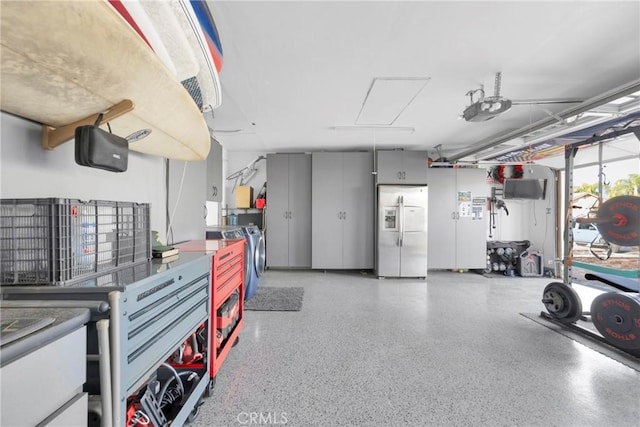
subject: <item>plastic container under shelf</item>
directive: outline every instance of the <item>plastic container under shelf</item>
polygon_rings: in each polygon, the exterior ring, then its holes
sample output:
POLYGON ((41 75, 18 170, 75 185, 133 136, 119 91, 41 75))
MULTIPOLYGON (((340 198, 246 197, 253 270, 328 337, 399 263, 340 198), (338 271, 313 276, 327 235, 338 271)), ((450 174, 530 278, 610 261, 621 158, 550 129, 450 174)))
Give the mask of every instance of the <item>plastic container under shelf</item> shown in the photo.
POLYGON ((518 274, 523 277, 539 277, 543 275, 543 257, 541 251, 525 251, 520 254, 519 259, 517 265, 518 274))

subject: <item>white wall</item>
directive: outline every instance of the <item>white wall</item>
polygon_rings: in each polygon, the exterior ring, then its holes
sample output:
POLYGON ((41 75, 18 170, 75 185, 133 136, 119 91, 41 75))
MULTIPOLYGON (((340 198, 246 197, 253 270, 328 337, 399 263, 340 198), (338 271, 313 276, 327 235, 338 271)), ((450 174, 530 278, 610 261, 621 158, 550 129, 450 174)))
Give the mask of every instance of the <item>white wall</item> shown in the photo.
POLYGON ((44 150, 41 146, 41 125, 5 113, 0 113, 1 138, 0 143, 0 198, 38 198, 55 197, 88 200, 106 200, 151 203, 151 229, 159 231, 163 239, 166 226, 166 208, 164 158, 144 155, 134 152, 129 153, 128 171, 121 173, 116 173, 80 166, 74 162, 74 141, 68 142, 53 150, 44 150))
MULTIPOLYGON (((557 256, 555 247, 557 222, 556 217, 556 185, 554 171, 549 167, 537 165, 525 165, 523 179, 547 179, 547 190, 544 200, 523 200, 513 199, 505 200, 509 215, 503 210, 499 209, 496 216, 496 227, 492 232, 493 236, 487 240, 504 241, 514 241, 529 240, 531 244, 530 249, 542 251, 545 267, 554 269, 554 260, 557 256)), ((501 188, 501 184, 495 184, 496 187, 501 188)))

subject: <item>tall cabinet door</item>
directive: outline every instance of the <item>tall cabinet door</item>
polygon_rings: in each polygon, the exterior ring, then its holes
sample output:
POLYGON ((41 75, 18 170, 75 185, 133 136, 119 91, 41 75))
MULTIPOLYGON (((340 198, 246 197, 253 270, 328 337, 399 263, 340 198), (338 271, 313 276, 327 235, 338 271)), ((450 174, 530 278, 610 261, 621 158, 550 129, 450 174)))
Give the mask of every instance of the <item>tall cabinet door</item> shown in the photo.
POLYGON ((269 267, 287 267, 289 264, 289 213, 289 154, 267 154, 267 181, 268 185, 267 198, 266 221, 267 226, 266 231, 266 265, 269 267))
POLYGON ((429 219, 428 252, 428 269, 475 269, 486 268, 486 239, 488 220, 488 213, 486 209, 486 198, 489 192, 489 187, 486 183, 486 173, 484 169, 468 169, 464 168, 452 169, 430 168, 429 173, 429 219))
POLYGON ((207 178, 206 201, 222 202, 222 189, 225 182, 222 175, 222 147, 219 142, 212 140, 211 143, 211 148, 207 158, 207 178))
POLYGON ((456 170, 457 191, 465 196, 468 194, 472 197, 470 202, 463 211, 458 203, 458 212, 456 218, 456 239, 457 247, 455 268, 474 269, 484 269, 486 265, 486 248, 488 220, 486 209, 486 199, 490 192, 489 187, 486 183, 486 171, 482 169, 472 169, 462 168, 456 170))
MULTIPOLYGON (((311 268, 311 155, 307 154, 289 154, 288 182, 289 194, 289 224, 288 247, 288 267, 299 267, 311 268)), ((269 185, 267 195, 272 188, 269 185)))
POLYGON ((372 173, 373 161, 373 153, 356 152, 352 153, 343 153, 343 210, 344 214, 343 223, 343 269, 374 269, 374 242, 375 224, 374 181, 372 173))
POLYGON ((312 153, 312 269, 343 269, 343 226, 344 222, 343 193, 343 153, 312 153))
POLYGON ((428 253, 427 264, 430 269, 452 268, 456 258, 456 187, 455 170, 442 168, 431 168, 429 171, 428 202, 428 253))

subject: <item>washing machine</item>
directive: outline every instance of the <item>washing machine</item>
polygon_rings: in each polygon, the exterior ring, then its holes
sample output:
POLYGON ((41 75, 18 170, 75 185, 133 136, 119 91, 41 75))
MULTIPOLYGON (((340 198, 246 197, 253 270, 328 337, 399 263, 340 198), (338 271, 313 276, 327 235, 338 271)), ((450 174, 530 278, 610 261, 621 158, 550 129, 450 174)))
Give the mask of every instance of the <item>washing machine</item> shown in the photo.
POLYGON ((250 267, 247 276, 248 280, 245 280, 245 300, 252 298, 260 285, 260 279, 265 269, 265 242, 261 231, 258 226, 252 225, 242 226, 247 240, 246 246, 249 248, 249 256, 246 263, 250 267))

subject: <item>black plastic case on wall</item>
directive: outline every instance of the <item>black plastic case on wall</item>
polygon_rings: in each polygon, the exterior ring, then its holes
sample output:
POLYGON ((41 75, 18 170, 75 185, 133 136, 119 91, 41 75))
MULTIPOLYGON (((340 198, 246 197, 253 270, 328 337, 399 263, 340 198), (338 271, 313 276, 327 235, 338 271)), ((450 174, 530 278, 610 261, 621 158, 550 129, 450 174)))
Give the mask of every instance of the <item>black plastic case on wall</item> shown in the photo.
POLYGON ((127 170, 128 162, 128 142, 126 139, 105 131, 94 125, 76 127, 75 136, 75 160, 78 165, 101 169, 114 172, 123 172, 127 170))

